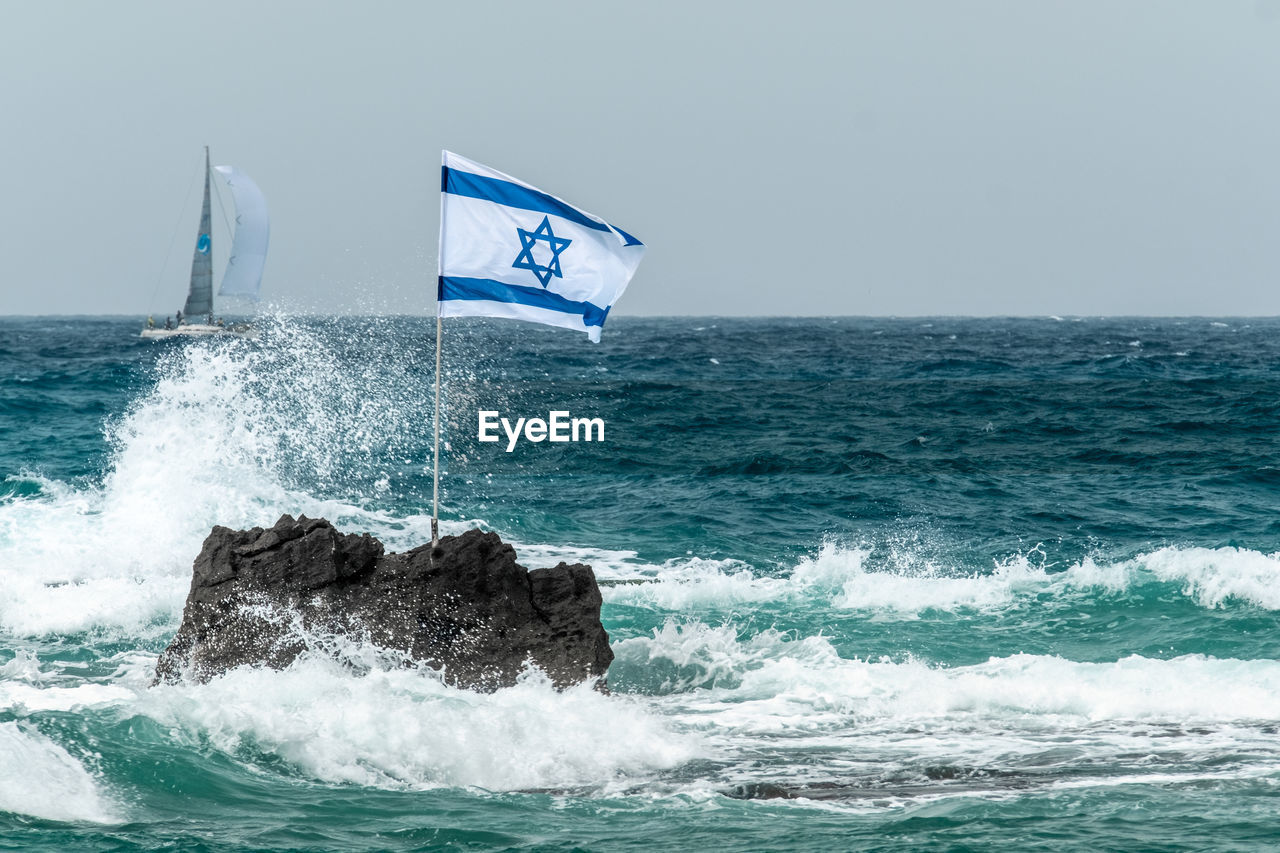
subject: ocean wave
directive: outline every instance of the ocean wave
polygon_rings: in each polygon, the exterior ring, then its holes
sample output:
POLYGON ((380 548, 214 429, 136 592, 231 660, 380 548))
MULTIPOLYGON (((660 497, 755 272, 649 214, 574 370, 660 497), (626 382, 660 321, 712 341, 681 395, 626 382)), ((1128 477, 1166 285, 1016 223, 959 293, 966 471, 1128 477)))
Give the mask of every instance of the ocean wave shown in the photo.
MULTIPOLYGON (((604 695, 584 685, 559 692, 537 671, 528 671, 515 686, 484 695, 447 686, 436 673, 374 648, 333 637, 343 660, 308 653, 284 670, 244 667, 202 684, 149 685, 155 656, 121 652, 116 673, 90 682, 25 654, 0 667, 0 708, 38 719, 39 712, 71 710, 107 719, 150 718, 180 749, 220 753, 245 766, 323 782, 400 790, 471 788, 495 791, 571 791, 609 796, 625 792, 716 791, 756 779, 764 766, 772 783, 868 786, 914 785, 917 776, 937 790, 935 771, 1034 775, 1051 766, 1057 778, 1091 779, 1098 763, 1164 780, 1206 761, 1222 762, 1246 754, 1254 767, 1280 768, 1273 732, 1280 703, 1280 661, 1225 659, 1190 654, 1167 660, 1131 655, 1105 662, 1075 661, 1053 655, 1013 654, 966 666, 945 666, 918 660, 844 658, 826 637, 671 619, 647 635, 615 642, 614 695, 604 695)), ((41 761, 63 767, 69 759, 40 742, 41 761)), ((82 781, 72 768, 58 786, 82 781)))
POLYGON ((44 711, 71 711, 85 708, 111 705, 130 700, 135 694, 127 688, 116 685, 88 682, 65 686, 49 686, 0 681, 0 711, 20 712, 26 714, 44 711))
POLYGON ((27 729, 14 722, 0 723, 0 811, 32 816, 46 820, 105 823, 120 823, 117 808, 101 790, 95 776, 63 747, 36 731, 27 729))
POLYGON ((1013 654, 963 666, 945 666, 916 659, 844 658, 824 636, 772 631, 744 632, 734 625, 670 620, 647 635, 618 642, 610 680, 618 690, 638 692, 674 731, 694 735, 724 788, 764 783, 827 797, 921 797, 1008 794, 1070 779, 1082 786, 1122 784, 1115 779, 1149 779, 1152 784, 1173 783, 1208 766, 1224 773, 1242 767, 1261 774, 1280 772, 1280 754, 1274 735, 1280 700, 1280 661, 1229 659, 1190 654, 1166 660, 1134 655, 1103 662, 1076 661, 1053 655, 1013 654))
POLYGON ((138 710, 190 738, 242 759, 265 753, 283 760, 308 777, 327 782, 394 788, 472 787, 495 791, 605 787, 642 781, 693 756, 693 737, 674 733, 639 700, 601 694, 586 684, 558 692, 540 672, 528 671, 515 686, 486 694, 448 687, 434 672, 417 668, 372 666, 362 675, 320 656, 305 656, 283 671, 243 667, 202 685, 161 686, 139 694, 138 710))
POLYGON ((869 567, 874 547, 847 547, 827 541, 815 556, 802 558, 790 571, 764 575, 741 561, 695 559, 673 560, 638 574, 606 574, 605 599, 610 603, 652 607, 661 610, 686 611, 709 607, 722 608, 769 602, 819 604, 840 609, 878 612, 908 618, 929 610, 986 609, 1006 606, 1018 592, 1047 582, 1049 576, 1022 557, 997 565, 991 573, 958 572, 900 551, 892 552, 888 569, 869 567), (616 578, 624 583, 611 583, 616 578))
POLYGON ((875 547, 846 547, 827 541, 815 556, 803 558, 789 573, 764 574, 739 561, 683 559, 626 573, 615 566, 604 572, 606 602, 675 611, 693 611, 704 608, 724 609, 746 604, 815 602, 835 609, 870 613, 891 618, 913 618, 926 611, 991 611, 1043 596, 1075 600, 1082 596, 1117 595, 1152 585, 1175 586, 1180 594, 1209 609, 1240 605, 1280 611, 1280 556, 1241 548, 1164 547, 1130 558, 1109 562, 1087 557, 1063 569, 1045 568, 1042 554, 1017 555, 996 563, 990 571, 975 572, 889 549, 888 559, 872 562, 875 547))
POLYGON ((643 783, 699 754, 697 736, 673 731, 642 697, 606 695, 587 683, 560 691, 536 668, 525 671, 514 686, 486 694, 452 687, 436 672, 395 653, 340 636, 309 635, 304 638, 314 648, 282 670, 243 666, 204 683, 152 684, 156 657, 134 651, 116 653, 113 671, 95 677, 24 651, 0 667, 0 711, 35 720, 50 712, 72 712, 84 718, 122 721, 141 716, 156 722, 182 750, 216 751, 250 767, 285 766, 297 775, 329 784, 350 784, 391 789, 474 788, 496 791, 565 789, 606 791, 643 783))
POLYGON ((1274 723, 1280 710, 1280 661, 1221 659, 1192 654, 1165 660, 1132 655, 1110 662, 1081 662, 1050 655, 1015 654, 968 666, 940 666, 913 659, 900 661, 843 658, 823 636, 794 637, 774 630, 739 638, 731 625, 712 626, 669 620, 649 636, 627 639, 615 645, 617 675, 667 663, 684 679, 663 701, 671 709, 682 703, 705 710, 714 701, 723 715, 715 725, 771 733, 802 724, 808 731, 846 729, 853 725, 880 724, 899 731, 913 723, 964 726, 982 721, 1002 727, 1038 729, 1048 726, 1123 721, 1171 722, 1180 725, 1199 723, 1274 723))
POLYGON ((1268 610, 1280 610, 1280 553, 1266 554, 1238 547, 1208 548, 1170 548, 1161 549, 1124 564, 1127 570, 1139 577, 1144 571, 1164 582, 1180 584, 1183 593, 1206 607, 1220 607, 1232 601, 1243 601, 1268 610))

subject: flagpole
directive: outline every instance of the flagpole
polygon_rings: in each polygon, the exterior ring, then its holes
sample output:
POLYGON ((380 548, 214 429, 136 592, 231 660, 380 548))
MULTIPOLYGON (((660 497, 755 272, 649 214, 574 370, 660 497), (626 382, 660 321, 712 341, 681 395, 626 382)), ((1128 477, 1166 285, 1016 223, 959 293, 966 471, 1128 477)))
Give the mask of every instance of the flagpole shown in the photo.
POLYGON ((433 509, 431 522, 432 542, 433 550, 438 544, 439 476, 440 424, 441 378, 442 348, 442 317, 437 309, 435 369, 434 443, 433 486, 433 509))
POLYGON ((431 524, 433 552, 438 545, 439 485, 439 467, 441 399, 442 351, 442 333, 443 329, 440 284, 443 273, 444 244, 445 230, 444 167, 447 163, 447 151, 442 151, 441 161, 442 168, 437 265, 437 305, 435 383, 433 470, 433 506, 431 524))

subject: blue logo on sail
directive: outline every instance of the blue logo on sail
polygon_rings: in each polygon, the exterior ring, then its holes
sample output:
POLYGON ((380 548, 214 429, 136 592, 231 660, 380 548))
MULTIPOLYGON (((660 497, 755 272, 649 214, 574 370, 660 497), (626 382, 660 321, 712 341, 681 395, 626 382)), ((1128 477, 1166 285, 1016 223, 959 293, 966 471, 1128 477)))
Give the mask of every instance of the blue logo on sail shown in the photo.
POLYGON ((201 234, 198 239, 196 247, 197 253, 206 254, 209 252, 211 242, 209 234, 201 234))

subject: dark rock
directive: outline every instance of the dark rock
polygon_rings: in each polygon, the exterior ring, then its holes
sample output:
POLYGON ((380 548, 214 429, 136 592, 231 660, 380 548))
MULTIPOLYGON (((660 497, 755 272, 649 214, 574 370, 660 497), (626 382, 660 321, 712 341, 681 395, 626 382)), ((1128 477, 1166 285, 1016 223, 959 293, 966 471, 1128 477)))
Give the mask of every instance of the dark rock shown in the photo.
POLYGON ((172 682, 187 676, 203 681, 241 665, 287 666, 304 650, 336 635, 361 639, 441 670, 451 684, 485 691, 511 685, 529 662, 543 670, 559 688, 594 678, 601 689, 613 654, 600 619, 601 595, 591 567, 577 564, 528 571, 516 563, 515 551, 495 534, 472 530, 460 536, 441 538, 435 551, 428 544, 401 554, 385 554, 382 543, 368 535, 342 534, 326 520, 284 515, 273 528, 239 531, 214 526, 194 564, 192 584, 179 630, 157 663, 156 680, 172 682))
POLYGON ((751 800, 756 799, 794 799, 796 795, 779 785, 768 782, 750 782, 738 784, 723 792, 725 796, 735 799, 751 800))

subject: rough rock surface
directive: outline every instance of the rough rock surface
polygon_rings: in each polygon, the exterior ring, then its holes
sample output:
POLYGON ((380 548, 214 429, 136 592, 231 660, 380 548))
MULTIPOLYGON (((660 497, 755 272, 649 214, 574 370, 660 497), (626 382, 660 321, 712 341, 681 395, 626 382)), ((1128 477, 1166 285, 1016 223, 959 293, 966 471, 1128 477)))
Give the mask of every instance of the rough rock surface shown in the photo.
POLYGON ((272 528, 241 531, 215 526, 194 563, 192 583, 179 630, 158 661, 156 681, 205 680, 244 664, 285 667, 308 647, 325 646, 324 638, 348 635, 397 652, 441 670, 450 684, 487 691, 510 685, 530 661, 561 687, 596 678, 601 686, 613 655, 600 619, 601 596, 592 568, 577 563, 529 571, 517 564, 515 551, 495 534, 477 530, 442 538, 434 552, 429 544, 400 554, 385 554, 382 543, 368 535, 342 534, 326 520, 284 515, 272 528))

